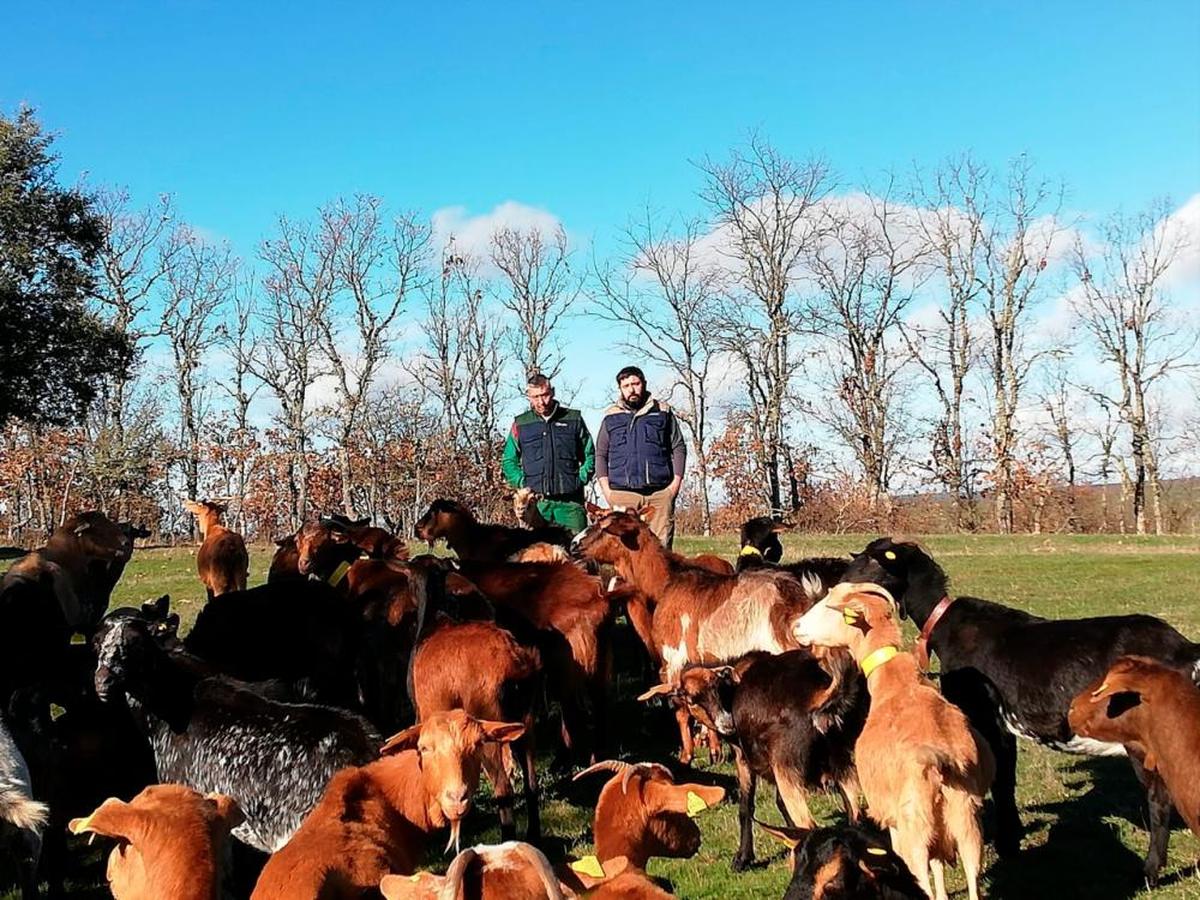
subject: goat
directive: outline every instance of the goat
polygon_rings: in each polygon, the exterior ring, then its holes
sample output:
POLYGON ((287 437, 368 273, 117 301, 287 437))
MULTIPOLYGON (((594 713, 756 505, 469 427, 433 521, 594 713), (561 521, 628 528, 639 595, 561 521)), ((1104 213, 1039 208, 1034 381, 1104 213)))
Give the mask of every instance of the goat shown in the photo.
POLYGON ((498 623, 512 632, 521 643, 538 645, 549 687, 562 702, 562 738, 567 749, 585 756, 595 752, 606 741, 605 698, 606 672, 608 665, 608 632, 612 619, 612 606, 599 578, 591 576, 572 563, 493 563, 464 560, 456 570, 496 606, 498 623), (590 723, 586 714, 589 704, 591 708, 590 723))
POLYGON ((296 534, 287 536, 276 541, 277 548, 269 568, 268 583, 284 579, 302 577, 324 579, 336 586, 345 575, 350 564, 359 557, 396 562, 408 560, 408 548, 404 541, 384 529, 369 525, 369 519, 351 520, 344 516, 335 514, 304 523, 296 534))
POLYGON ((903 860, 879 837, 858 826, 844 825, 811 829, 772 827, 756 820, 756 824, 790 849, 793 873, 783 900, 927 900, 928 895, 917 882, 903 860))
POLYGON ((335 590, 319 581, 272 583, 216 597, 202 608, 184 642, 185 649, 209 662, 222 673, 243 681, 279 680, 292 683, 304 681, 310 686, 310 696, 325 702, 352 708, 358 705, 359 690, 355 674, 363 618, 335 590))
POLYGON ((73 632, 89 637, 108 605, 111 593, 131 555, 134 537, 145 533, 125 523, 115 523, 99 512, 83 512, 68 519, 54 531, 45 546, 28 554, 13 564, 0 582, 0 709, 4 709, 15 691, 26 688, 41 689, 61 679, 61 672, 70 666, 67 657, 73 632))
POLYGON ((693 817, 702 810, 719 804, 725 797, 724 788, 690 783, 676 784, 670 770, 656 763, 632 763, 608 760, 594 764, 573 777, 575 781, 598 772, 609 772, 613 775, 601 790, 596 806, 593 825, 594 856, 601 862, 625 856, 631 866, 643 870, 651 857, 688 858, 698 852, 701 836, 693 817))
POLYGON ((773 565, 792 572, 799 577, 809 574, 816 574, 827 586, 841 580, 850 560, 845 557, 809 557, 794 563, 781 565, 783 547, 779 539, 780 533, 790 530, 790 525, 768 517, 756 517, 746 521, 740 528, 740 550, 737 562, 737 570, 766 565, 773 565))
POLYGON ((41 851, 41 831, 48 818, 48 806, 33 799, 30 774, 24 758, 0 715, 0 845, 16 863, 23 900, 31 900, 38 896, 37 868, 41 851))
POLYGON ((943 864, 961 857, 971 900, 977 900, 983 840, 979 814, 994 773, 994 761, 986 742, 970 726, 965 715, 920 675, 914 655, 900 651, 900 628, 892 617, 893 598, 877 585, 845 583, 837 586, 794 624, 796 636, 802 643, 834 648, 847 647, 863 669, 871 702, 866 721, 855 745, 855 761, 871 819, 891 830, 893 847, 929 895, 931 867, 938 900, 946 900, 943 864))
MULTIPOLYGON (((541 662, 537 649, 522 647, 510 633, 491 622, 437 622, 424 634, 419 630, 438 613, 427 606, 422 610, 416 647, 412 657, 412 698, 419 722, 436 712, 462 709, 479 719, 519 721, 525 726, 524 735, 510 749, 522 758, 527 816, 527 840, 538 840, 540 835, 533 729, 533 706, 540 686, 541 662)), ((510 840, 514 834, 511 784, 505 757, 511 745, 485 748, 481 763, 492 784, 500 812, 502 840, 510 840)), ((431 573, 430 582, 439 581, 437 573, 431 573)))
POLYGON ((520 487, 515 490, 512 497, 514 516, 519 524, 530 529, 544 528, 550 525, 539 510, 537 504, 543 497, 528 487, 520 487))
POLYGON ((282 703, 264 697, 225 677, 205 677, 194 658, 182 651, 161 648, 143 617, 107 617, 93 640, 97 655, 95 688, 102 702, 124 698, 153 748, 159 781, 179 782, 200 791, 225 793, 235 798, 247 818, 235 831, 235 837, 267 853, 282 847, 315 803, 333 773, 346 765, 359 765, 375 759, 378 736, 366 721, 343 710, 310 704, 282 703))
POLYGON ((447 499, 438 499, 433 502, 427 511, 416 523, 414 529, 417 538, 426 541, 431 548, 438 539, 444 539, 447 545, 462 560, 500 562, 508 559, 529 545, 537 543, 557 544, 566 547, 571 543, 572 535, 568 529, 555 525, 549 525, 534 529, 513 527, 497 524, 479 523, 473 513, 463 504, 447 499))
POLYGON ((840 790, 850 822, 858 821, 860 788, 853 762, 853 748, 864 723, 869 703, 863 678, 849 654, 835 651, 828 655, 829 672, 808 650, 796 650, 777 655, 757 652, 720 667, 691 666, 683 671, 678 686, 661 685, 646 692, 640 699, 666 693, 678 699, 700 723, 734 743, 740 798, 739 813, 740 843, 731 865, 736 872, 748 868, 754 860, 753 827, 754 799, 758 777, 776 785, 776 803, 789 825, 812 829, 815 824, 807 803, 806 791, 836 785, 840 790))
POLYGON ((461 710, 431 714, 426 720, 393 736, 382 748, 383 758, 368 765, 344 769, 332 777, 319 802, 287 844, 272 855, 264 868, 251 900, 293 900, 297 898, 355 898, 378 888, 384 876, 393 873, 408 874, 416 870, 427 835, 449 823, 451 831, 450 846, 458 844, 460 827, 478 783, 483 747, 490 742, 507 743, 521 736, 524 725, 478 720, 461 710))
MULTIPOLYGON (((1155 658, 1200 680, 1200 644, 1192 643, 1164 621, 1147 615, 1121 615, 1069 620, 1049 620, 976 597, 952 597, 947 576, 930 554, 916 543, 884 537, 871 543, 853 559, 844 579, 882 584, 898 601, 900 614, 909 616, 922 633, 916 646, 919 658, 930 649, 939 657, 941 692, 965 712, 974 728, 986 738, 997 760, 997 777, 992 792, 996 814, 997 848, 1002 857, 1019 851, 1021 824, 1015 800, 1017 736, 1060 750, 1095 755, 1122 755, 1123 747, 1073 735, 1067 717, 1070 699, 1106 672, 1118 657, 1131 654, 1155 658)), ((1144 868, 1152 884, 1165 858, 1169 829, 1170 802, 1162 792, 1148 791, 1151 841, 1144 868)), ((1153 785, 1134 758, 1134 773, 1149 787, 1153 785)))
POLYGON ((229 592, 246 590, 249 573, 249 556, 242 536, 226 527, 222 522, 225 506, 209 501, 186 500, 183 507, 197 518, 202 539, 202 543, 197 553, 197 567, 200 580, 204 584, 209 599, 229 592))
POLYGON ((787 625, 810 606, 825 589, 819 579, 800 580, 775 570, 752 570, 739 575, 723 575, 673 559, 638 514, 620 511, 608 513, 575 538, 574 549, 579 555, 616 566, 621 577, 653 600, 652 640, 664 665, 664 681, 674 682, 688 662, 713 662, 736 657, 755 649, 778 653, 796 647, 787 625))
POLYGON ((455 857, 443 877, 425 871, 413 876, 387 875, 380 882, 380 890, 386 900, 495 900, 565 900, 563 890, 546 857, 535 847, 528 843, 508 842, 491 846, 482 845, 464 850, 455 857))
POLYGON ((1189 676, 1150 658, 1127 655, 1114 662, 1103 676, 1089 685, 1072 700, 1067 719, 1076 735, 1124 745, 1132 758, 1137 758, 1148 775, 1161 780, 1175 807, 1194 834, 1200 835, 1200 691, 1189 676))
POLYGON ((161 784, 148 787, 127 803, 111 797, 87 817, 72 820, 69 827, 73 834, 89 833, 117 839, 118 843, 110 854, 106 876, 115 900, 154 900, 169 897, 175 900, 221 900, 223 850, 230 832, 244 820, 235 800, 222 794, 203 795, 182 785, 161 784))

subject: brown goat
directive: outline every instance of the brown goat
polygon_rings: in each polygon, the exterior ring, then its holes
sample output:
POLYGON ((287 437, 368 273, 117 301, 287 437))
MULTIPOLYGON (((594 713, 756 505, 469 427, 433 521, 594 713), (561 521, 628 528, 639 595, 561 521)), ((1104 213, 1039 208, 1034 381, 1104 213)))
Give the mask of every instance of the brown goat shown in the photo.
POLYGON ((1083 690, 1072 702, 1067 720, 1076 735, 1096 740, 1123 744, 1130 755, 1139 760, 1146 771, 1162 779, 1176 808, 1192 832, 1200 837, 1200 693, 1191 677, 1150 658, 1127 655, 1115 661, 1106 674, 1083 690))
POLYGON ((462 820, 470 808, 472 795, 478 783, 484 746, 488 742, 509 742, 521 736, 524 725, 478 720, 461 710, 435 714, 392 737, 383 747, 384 758, 364 766, 344 769, 334 775, 319 802, 285 846, 271 856, 263 870, 251 900, 288 900, 319 897, 323 900, 350 900, 377 889, 385 874, 414 872, 428 836, 448 823, 451 828, 451 845, 456 845, 462 820))
POLYGON ((521 487, 516 489, 512 497, 514 514, 519 524, 527 528, 533 529, 545 527, 550 524, 544 517, 538 508, 537 504, 543 497, 527 487, 521 487))
POLYGON ((593 825, 595 857, 602 862, 624 856, 634 868, 643 869, 652 857, 689 858, 699 850, 701 835, 693 818, 697 813, 722 801, 725 795, 724 788, 691 783, 676 784, 669 770, 662 765, 651 763, 634 764, 610 760, 593 765, 577 774, 574 781, 603 770, 614 774, 602 789, 597 802, 593 825))
POLYGON ((591 576, 572 563, 493 563, 464 560, 457 570, 497 607, 502 622, 525 644, 532 636, 521 631, 520 624, 542 633, 539 641, 548 684, 562 702, 563 740, 569 750, 583 750, 590 732, 592 752, 605 741, 605 689, 608 660, 606 637, 612 614, 612 606, 599 578, 591 576), (591 704, 591 729, 585 710, 591 704))
POLYGON ((538 840, 540 833, 533 728, 533 708, 542 664, 537 649, 520 646, 509 632, 490 622, 442 623, 421 640, 414 654, 412 672, 413 700, 419 722, 434 713, 460 708, 478 719, 521 721, 526 729, 520 746, 485 747, 482 766, 492 784, 500 815, 502 839, 510 839, 514 833, 511 785, 508 762, 514 753, 521 754, 524 777, 528 840, 538 840))
POLYGON ((847 647, 863 669, 871 699, 868 716, 855 746, 855 761, 871 819, 891 830, 894 848, 926 892, 933 896, 930 884, 931 867, 938 900, 946 899, 943 864, 961 856, 971 900, 977 900, 983 840, 979 814, 994 774, 994 760, 986 742, 970 726, 964 714, 922 676, 913 654, 899 651, 902 635, 892 613, 896 604, 889 593, 875 584, 840 584, 795 623, 796 638, 803 643, 827 647, 847 647))
POLYGON ((812 605, 820 585, 808 585, 780 570, 756 569, 736 575, 720 574, 679 560, 669 553, 637 513, 617 511, 607 513, 575 539, 577 552, 600 563, 613 564, 623 578, 653 601, 651 638, 658 656, 663 660, 663 682, 676 682, 686 663, 719 662, 757 649, 777 653, 797 646, 790 632, 790 623, 812 605))
POLYGON ((183 900, 218 900, 221 896, 223 850, 231 830, 244 820, 233 798, 220 794, 203 795, 182 785, 163 784, 147 787, 128 803, 111 797, 86 818, 72 820, 68 827, 73 834, 89 833, 114 838, 119 842, 108 857, 107 878, 115 900, 156 900, 167 897, 183 900))
POLYGON ((296 534, 280 539, 269 570, 268 581, 297 576, 322 578, 336 585, 346 575, 346 568, 359 557, 396 562, 406 561, 409 557, 407 543, 384 529, 368 525, 369 520, 350 520, 341 515, 322 516, 318 521, 306 521, 296 534))
POLYGON ((568 530, 556 525, 548 525, 537 528, 521 528, 495 524, 480 523, 466 506, 453 500, 439 499, 433 502, 425 514, 419 519, 414 528, 416 536, 432 547, 437 540, 444 539, 447 545, 462 560, 501 562, 508 559, 529 545, 543 542, 568 546, 572 536, 568 530))
POLYGON ((246 590, 249 571, 249 555, 242 536, 224 526, 222 517, 226 510, 225 506, 209 501, 186 500, 183 507, 197 518, 202 539, 201 545, 197 553, 197 569, 209 599, 226 593, 246 590))

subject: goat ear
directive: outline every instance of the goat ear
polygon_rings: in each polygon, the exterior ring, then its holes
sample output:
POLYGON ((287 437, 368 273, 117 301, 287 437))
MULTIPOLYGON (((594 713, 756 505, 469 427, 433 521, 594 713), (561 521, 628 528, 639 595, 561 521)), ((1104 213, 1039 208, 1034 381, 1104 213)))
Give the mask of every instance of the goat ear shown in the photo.
POLYGON ((380 750, 380 755, 389 755, 416 748, 419 739, 422 726, 418 723, 395 734, 386 741, 380 750))
POLYGON ((792 523, 784 521, 774 521, 771 528, 771 532, 777 534, 789 532, 795 527, 792 523))
POLYGON ((653 807, 661 811, 683 813, 693 817, 704 810, 719 804, 725 798, 725 789, 720 787, 695 784, 673 784, 658 780, 646 780, 644 789, 653 807))
POLYGON ((639 507, 634 511, 636 516, 644 523, 649 523, 654 514, 654 510, 651 506, 645 505, 639 505, 639 507))
POLYGON ((1118 691, 1111 694, 1108 698, 1106 713, 1107 718, 1115 719, 1142 704, 1142 695, 1135 691, 1118 691))
POLYGON ((598 519, 608 513, 608 509, 599 506, 586 500, 585 505, 586 513, 593 519, 598 519))
POLYGON ((756 818, 752 821, 765 832, 790 850, 794 850, 802 844, 811 832, 812 829, 768 825, 756 818))
POLYGON ((385 875, 380 883, 379 888, 385 900, 430 900, 437 897, 445 881, 445 877, 426 872, 409 875, 385 875))
POLYGON ((169 611, 169 605, 170 599, 169 595, 162 595, 152 601, 147 601, 142 604, 142 611, 146 616, 158 619, 162 619, 166 617, 169 611))
POLYGON ((725 679, 734 684, 740 683, 741 675, 734 666, 719 666, 712 669, 713 672, 723 679, 725 679))
POLYGON ((73 530, 73 532, 76 536, 80 536, 91 528, 91 523, 85 522, 76 526, 73 530))
POLYGON ((245 821, 245 817, 235 799, 228 795, 214 792, 206 795, 205 799, 214 805, 218 816, 230 831, 245 821))
POLYGON ((655 697, 660 696, 673 694, 676 689, 671 683, 661 683, 646 691, 637 697, 637 701, 645 702, 655 697))
POLYGON ((509 743, 522 737, 525 733, 525 725, 520 723, 510 723, 482 720, 478 723, 483 730, 485 741, 501 743, 509 743))
POLYGON ((133 808, 128 804, 114 797, 110 797, 88 816, 71 820, 68 824, 68 831, 77 835, 88 832, 105 836, 119 838, 135 843, 144 835, 146 825, 142 811, 133 808))
POLYGON ((841 613, 845 624, 858 628, 865 634, 870 631, 871 627, 866 617, 866 608, 861 602, 852 599, 842 603, 829 603, 830 609, 841 613))

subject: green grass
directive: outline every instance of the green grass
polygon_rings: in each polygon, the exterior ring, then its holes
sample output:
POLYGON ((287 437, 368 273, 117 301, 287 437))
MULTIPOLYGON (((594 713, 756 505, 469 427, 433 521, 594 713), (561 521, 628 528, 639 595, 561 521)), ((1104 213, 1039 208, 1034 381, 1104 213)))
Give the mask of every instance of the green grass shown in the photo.
MULTIPOLYGON (((988 848, 983 889, 992 898, 1200 898, 1200 881, 1194 866, 1200 846, 1186 828, 1175 829, 1161 888, 1146 892, 1140 872, 1147 841, 1141 795, 1125 760, 1084 758, 1060 754, 1021 742, 1018 799, 1027 831, 1023 851, 1016 860, 1001 863, 988 848)), ((978 595, 1047 616, 1068 617, 1140 611, 1163 617, 1195 640, 1200 637, 1200 537, 1034 536, 930 536, 923 539, 952 576, 956 592, 978 595)), ((755 839, 761 866, 738 876, 728 866, 737 843, 736 802, 732 794, 720 808, 702 813, 699 820, 705 838, 699 854, 691 860, 654 860, 649 872, 670 880, 680 898, 780 898, 790 875, 783 854, 762 834, 755 839)), ((636 649, 627 634, 618 644, 613 723, 615 756, 671 762, 676 740, 673 718, 662 708, 645 708, 632 699, 642 685, 633 676, 636 649)), ((187 628, 203 602, 189 549, 143 551, 136 554, 114 596, 114 605, 127 605, 169 593, 187 628)), ((590 816, 603 776, 579 785, 544 778, 543 824, 547 853, 553 858, 590 852, 590 816)), ((790 557, 836 554, 864 546, 867 535, 793 536, 786 540, 790 557)), ((465 829, 465 842, 497 841, 494 812, 485 796, 465 829)), ((732 559, 736 543, 730 538, 682 538, 677 548, 687 553, 716 552, 732 559)), ((686 778, 734 788, 732 765, 698 765, 686 778)), ((840 820, 840 804, 827 797, 814 797, 813 810, 821 821, 840 820)), ((770 787, 759 789, 758 816, 766 821, 779 821, 770 787)), ((252 584, 263 580, 271 547, 252 550, 252 584)), ((449 861, 432 847, 428 865, 443 869, 449 861)), ((956 871, 950 887, 965 898, 964 882, 956 871)), ((548 733, 540 742, 548 760, 554 742, 548 733)))

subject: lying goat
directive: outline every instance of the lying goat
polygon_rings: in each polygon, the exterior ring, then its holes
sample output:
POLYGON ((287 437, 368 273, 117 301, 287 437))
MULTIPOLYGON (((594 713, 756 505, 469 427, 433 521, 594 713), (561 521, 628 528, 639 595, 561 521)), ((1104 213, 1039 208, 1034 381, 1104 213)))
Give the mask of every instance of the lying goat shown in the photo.
POLYGON ((875 585, 842 583, 795 623, 796 638, 804 644, 848 648, 862 667, 870 697, 870 710, 855 747, 855 761, 871 818, 892 831, 894 849, 929 895, 931 867, 937 900, 946 900, 943 864, 961 858, 971 900, 976 900, 983 844, 980 811, 993 776, 994 761, 985 741, 971 729, 965 716, 920 675, 913 654, 900 652, 900 628, 892 618, 893 598, 875 585))
MULTIPOLYGON (((992 792, 997 816, 997 849, 1003 857, 1019 850, 1021 826, 1016 804, 1016 735, 1068 752, 1107 755, 1123 753, 1121 745, 1076 736, 1067 721, 1069 703, 1085 686, 1101 677, 1118 657, 1130 654, 1148 656, 1200 679, 1200 648, 1160 619, 1144 615, 1120 615, 1071 620, 1049 620, 986 600, 951 596, 947 576, 933 558, 917 544, 885 538, 874 541, 853 559, 844 579, 881 584, 898 600, 900 613, 909 616, 921 632, 916 651, 921 662, 926 647, 939 657, 941 692, 966 713, 973 727, 988 741, 998 763, 992 792)), ((1150 795, 1150 845, 1144 871, 1152 884, 1164 860, 1169 832, 1169 802, 1150 795)), ((1148 781, 1137 760, 1132 760, 1136 774, 1144 783, 1148 781)))
POLYGON ((296 898, 357 897, 376 891, 386 874, 412 874, 421 858, 428 835, 449 823, 451 830, 450 846, 457 846, 460 828, 479 780, 482 751, 487 743, 513 741, 525 731, 521 724, 480 721, 460 710, 436 714, 392 737, 382 748, 383 758, 369 765, 344 769, 332 777, 319 802, 287 844, 271 856, 260 877, 251 900, 292 900, 296 898))
POLYGON ((225 850, 230 831, 244 820, 233 798, 219 794, 202 795, 191 789, 174 783, 149 786, 127 803, 112 797, 85 818, 72 820, 69 826, 71 833, 105 836, 119 841, 110 854, 106 878, 115 900, 221 900, 225 850))

